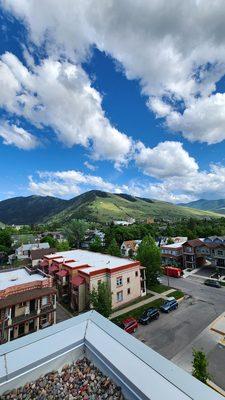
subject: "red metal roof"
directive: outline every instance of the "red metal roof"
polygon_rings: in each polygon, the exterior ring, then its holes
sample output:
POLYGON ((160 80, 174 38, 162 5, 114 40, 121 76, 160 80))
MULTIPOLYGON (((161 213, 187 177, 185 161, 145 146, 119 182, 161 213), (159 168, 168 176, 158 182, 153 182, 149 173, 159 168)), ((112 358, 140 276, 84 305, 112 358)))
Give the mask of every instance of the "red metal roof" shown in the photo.
POLYGON ((64 277, 68 275, 68 271, 66 270, 60 270, 60 271, 55 274, 59 276, 61 277, 64 277))
POLYGON ((85 282, 85 279, 82 277, 78 275, 76 276, 74 276, 71 281, 72 285, 75 286, 79 286, 85 282))

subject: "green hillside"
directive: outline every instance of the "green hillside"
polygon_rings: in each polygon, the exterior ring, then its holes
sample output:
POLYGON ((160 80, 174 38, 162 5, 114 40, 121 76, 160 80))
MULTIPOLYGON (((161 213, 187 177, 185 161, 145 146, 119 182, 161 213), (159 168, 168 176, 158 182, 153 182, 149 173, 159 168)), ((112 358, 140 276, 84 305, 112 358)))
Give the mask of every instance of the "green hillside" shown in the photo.
POLYGON ((188 217, 204 218, 211 217, 215 218, 220 215, 211 212, 203 211, 175 205, 170 203, 154 200, 139 198, 121 194, 121 195, 114 194, 98 191, 91 191, 81 195, 70 201, 71 205, 61 212, 55 215, 51 219, 51 221, 62 222, 68 221, 74 218, 84 218, 91 221, 102 222, 109 222, 113 220, 126 220, 129 218, 134 218, 138 221, 144 221, 149 217, 164 218, 173 220, 188 217))
POLYGON ((27 224, 33 224, 42 222, 46 218, 48 218, 64 209, 67 205, 69 201, 59 199, 54 197, 46 196, 30 196, 26 197, 19 197, 11 198, 6 200, 0 201, 0 221, 6 224, 16 224, 20 225, 27 224))
POLYGON ((211 200, 200 199, 200 200, 195 201, 185 204, 181 204, 184 206, 207 211, 211 211, 216 213, 225 214, 225 199, 211 200))
POLYGON ((136 221, 145 221, 149 217, 164 218, 172 220, 183 218, 195 217, 200 218, 225 216, 208 211, 203 211, 196 208, 190 208, 187 206, 180 206, 165 202, 154 200, 134 197, 126 194, 112 194, 96 190, 92 190, 76 197, 70 200, 64 200, 48 196, 38 196, 18 197, 5 200, 0 202, 0 221, 6 224, 36 224, 45 222, 57 222, 61 224, 76 218, 105 223, 115 220, 126 220, 131 217, 136 219, 136 221))

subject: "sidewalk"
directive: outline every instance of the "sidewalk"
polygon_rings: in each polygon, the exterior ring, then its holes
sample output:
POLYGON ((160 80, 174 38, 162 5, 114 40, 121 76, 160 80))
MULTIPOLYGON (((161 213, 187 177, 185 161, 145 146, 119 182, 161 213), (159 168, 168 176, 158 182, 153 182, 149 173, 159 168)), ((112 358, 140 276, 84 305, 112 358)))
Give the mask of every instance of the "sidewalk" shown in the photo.
POLYGON ((166 299, 168 294, 169 294, 175 291, 174 287, 173 289, 170 289, 162 293, 157 293, 150 290, 147 292, 153 294, 153 296, 147 299, 144 299, 138 303, 128 306, 120 310, 116 311, 112 314, 111 315, 109 319, 112 319, 117 317, 121 315, 129 312, 135 309, 143 306, 148 304, 153 301, 160 299, 166 299))

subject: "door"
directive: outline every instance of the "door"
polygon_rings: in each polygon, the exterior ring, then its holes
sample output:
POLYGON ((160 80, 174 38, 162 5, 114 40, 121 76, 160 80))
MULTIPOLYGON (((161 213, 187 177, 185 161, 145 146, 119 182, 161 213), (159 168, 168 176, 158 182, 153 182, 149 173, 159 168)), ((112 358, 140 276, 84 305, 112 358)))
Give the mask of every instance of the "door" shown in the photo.
POLYGON ((30 302, 30 312, 36 311, 35 310, 35 299, 32 299, 30 302))

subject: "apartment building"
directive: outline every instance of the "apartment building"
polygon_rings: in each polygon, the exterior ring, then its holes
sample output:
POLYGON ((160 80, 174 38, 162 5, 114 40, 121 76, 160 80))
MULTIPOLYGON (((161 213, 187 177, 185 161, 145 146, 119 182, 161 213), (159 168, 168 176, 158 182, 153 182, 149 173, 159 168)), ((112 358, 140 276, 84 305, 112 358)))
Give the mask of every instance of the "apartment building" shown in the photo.
POLYGON ((23 268, 15 270, 5 270, 0 272, 0 344, 7 342, 44 328, 56 323, 56 291, 53 285, 52 277, 45 274, 39 270, 31 270, 27 268, 23 268))
POLYGON ((175 267, 183 268, 183 250, 182 246, 184 242, 179 242, 171 244, 161 246, 161 261, 163 266, 166 265, 177 266, 175 267))
POLYGON ((89 305, 89 294, 93 289, 97 287, 99 282, 107 282, 110 288, 112 296, 112 308, 114 309, 139 297, 146 295, 146 286, 145 269, 141 266, 139 261, 135 261, 123 258, 82 250, 71 250, 73 251, 60 252, 53 255, 48 255, 44 257, 41 265, 44 271, 48 272, 52 276, 58 291, 59 298, 66 300, 70 303, 71 308, 80 312, 84 310, 89 305))

